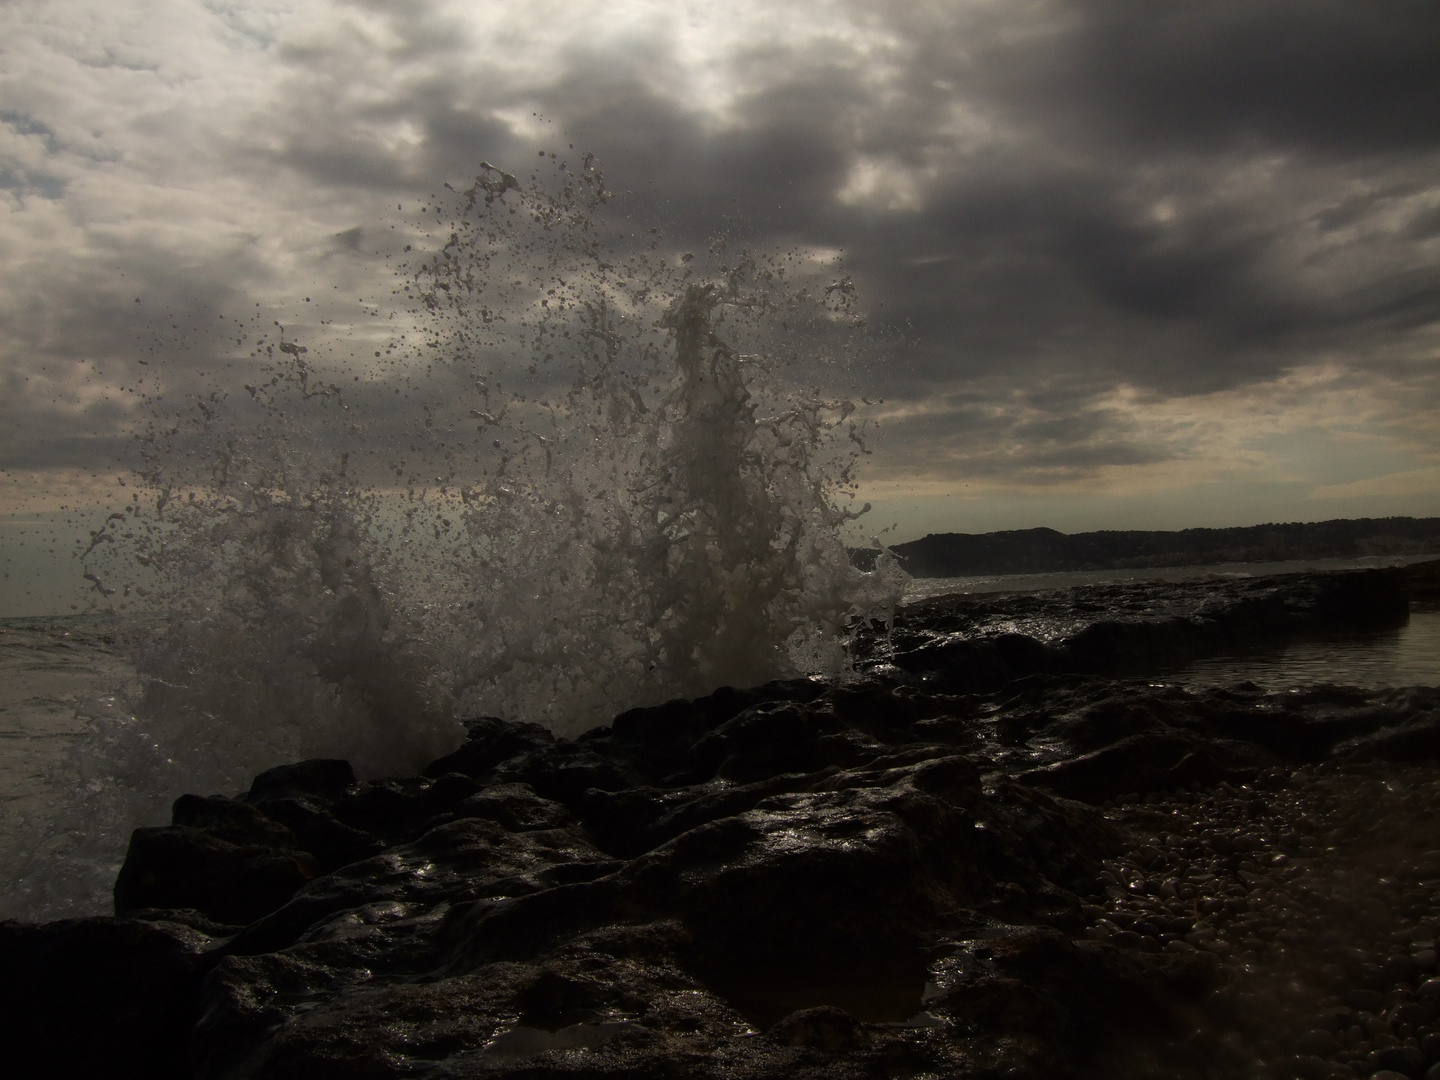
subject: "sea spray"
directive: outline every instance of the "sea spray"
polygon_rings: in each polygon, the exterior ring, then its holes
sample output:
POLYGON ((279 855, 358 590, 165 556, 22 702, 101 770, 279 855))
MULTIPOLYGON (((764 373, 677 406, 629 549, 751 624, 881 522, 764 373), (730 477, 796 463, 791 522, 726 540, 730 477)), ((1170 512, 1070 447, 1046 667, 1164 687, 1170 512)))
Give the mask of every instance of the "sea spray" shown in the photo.
POLYGON ((868 341, 851 285, 830 259, 807 251, 731 254, 723 238, 688 251, 610 211, 610 194, 592 158, 572 169, 560 160, 526 183, 489 166, 456 199, 438 251, 402 264, 397 294, 412 298, 410 313, 424 332, 411 357, 446 356, 452 385, 469 393, 426 406, 423 431, 436 478, 430 505, 448 508, 426 531, 447 601, 431 606, 425 639, 438 644, 462 709, 535 719, 571 735, 631 705, 799 673, 842 673, 850 623, 884 614, 899 596, 898 572, 888 562, 877 575, 858 574, 850 565, 837 530, 853 514, 837 506, 865 449, 865 425, 850 400, 812 388, 845 381, 868 341))
POLYGON ((724 239, 687 251, 616 212, 598 166, 588 156, 573 168, 555 158, 525 181, 487 164, 472 185, 436 206, 430 241, 418 228, 396 271, 390 336, 368 357, 344 352, 340 333, 302 343, 285 325, 236 339, 253 346, 201 393, 158 395, 141 430, 133 502, 93 535, 84 560, 100 606, 115 612, 137 679, 118 707, 92 719, 70 772, 85 779, 46 840, 50 866, 31 861, 18 886, 30 915, 96 909, 132 825, 164 820, 167 801, 183 791, 239 791, 259 769, 315 755, 345 757, 367 776, 413 771, 460 740, 460 717, 482 713, 541 722, 573 735, 630 706, 800 674, 844 676, 853 628, 889 616, 904 577, 885 557, 871 574, 852 568, 841 538, 868 424, 841 391, 867 341, 852 287, 830 252, 730 253, 724 239))

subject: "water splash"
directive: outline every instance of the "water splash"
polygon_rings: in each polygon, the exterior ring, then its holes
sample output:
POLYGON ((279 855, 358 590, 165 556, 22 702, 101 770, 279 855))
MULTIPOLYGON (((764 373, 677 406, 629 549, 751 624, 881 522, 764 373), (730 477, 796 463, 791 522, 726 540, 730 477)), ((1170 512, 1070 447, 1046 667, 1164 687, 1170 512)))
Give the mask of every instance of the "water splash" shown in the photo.
POLYGON ((903 574, 885 557, 871 574, 853 569, 841 539, 867 429, 852 400, 814 387, 846 381, 866 346, 853 288, 828 256, 807 251, 729 256, 724 239, 694 253, 616 213, 597 164, 587 156, 575 169, 556 159, 525 181, 486 164, 473 184, 434 208, 446 227, 425 252, 419 234, 396 269, 394 331, 368 359, 278 328, 235 362, 240 374, 183 402, 157 401, 143 433, 134 501, 96 533, 84 558, 99 599, 123 619, 122 640, 136 660, 137 688, 123 718, 98 719, 75 767, 108 794, 81 798, 87 829, 111 845, 134 822, 163 819, 163 803, 181 790, 240 790, 259 769, 305 756, 345 756, 370 775, 413 771, 460 740, 459 718, 480 712, 536 721, 573 735, 627 707, 800 674, 844 676, 854 626, 888 616, 903 590, 903 574))
POLYGON ((795 381, 853 361, 862 330, 849 281, 818 278, 804 255, 727 258, 723 240, 701 252, 660 253, 661 237, 621 259, 601 241, 607 192, 592 159, 553 193, 489 169, 463 194, 464 211, 440 254, 412 267, 416 312, 431 316, 443 352, 475 367, 476 429, 492 453, 460 493, 465 544, 452 548, 447 577, 471 614, 455 623, 468 644, 445 655, 463 707, 541 720, 566 734, 583 729, 629 705, 807 672, 837 674, 845 669, 849 622, 873 616, 898 598, 897 571, 864 576, 851 569, 837 529, 853 515, 837 507, 865 445, 852 402, 797 390, 795 381), (503 394, 496 352, 530 358, 503 394), (543 253, 519 274, 515 252, 543 253))

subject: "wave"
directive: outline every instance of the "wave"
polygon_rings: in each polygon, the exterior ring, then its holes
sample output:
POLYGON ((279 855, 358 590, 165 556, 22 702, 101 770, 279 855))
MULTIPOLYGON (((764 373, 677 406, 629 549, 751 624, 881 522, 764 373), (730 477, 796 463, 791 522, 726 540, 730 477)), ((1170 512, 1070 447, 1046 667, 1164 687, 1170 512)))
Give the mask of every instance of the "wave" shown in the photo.
POLYGON ((462 717, 485 714, 536 722, 572 736, 629 707, 802 674, 842 679, 850 669, 849 644, 855 629, 890 619, 906 577, 886 556, 867 574, 850 565, 841 530, 867 508, 849 509, 869 430, 861 400, 813 388, 845 382, 870 347, 853 286, 824 252, 730 253, 724 239, 690 252, 617 213, 598 164, 587 155, 575 168, 553 155, 526 180, 485 164, 472 185, 434 204, 439 235, 396 267, 391 329, 370 357, 253 320, 237 321, 236 342, 250 346, 212 386, 154 398, 140 433, 132 503, 93 534, 83 560, 100 606, 112 612, 138 677, 116 714, 94 718, 69 771, 86 779, 49 831, 85 837, 81 849, 21 876, 26 909, 53 915, 95 902, 131 826, 162 816, 166 799, 186 790, 236 790, 272 764, 309 757, 346 757, 368 776, 415 771, 460 741, 462 717))

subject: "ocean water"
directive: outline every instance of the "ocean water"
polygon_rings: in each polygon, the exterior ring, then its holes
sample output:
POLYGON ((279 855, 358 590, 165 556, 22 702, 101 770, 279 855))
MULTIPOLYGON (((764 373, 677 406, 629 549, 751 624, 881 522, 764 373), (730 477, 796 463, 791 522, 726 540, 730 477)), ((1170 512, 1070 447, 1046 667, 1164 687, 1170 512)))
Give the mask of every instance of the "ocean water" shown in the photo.
POLYGON ((902 603, 910 603, 942 595, 1037 591, 1090 584, 1156 581, 1185 581, 1206 578, 1226 579, 1249 578, 1306 571, 1323 571, 1397 566, 1434 559, 1433 555, 1382 556, 1351 559, 1329 558, 1243 563, 1204 564, 1191 566, 1119 570, 1068 571, 1033 574, 987 575, 912 579, 908 582, 902 603))
POLYGON ((1440 687, 1440 606, 1413 603, 1407 625, 1369 635, 1330 635, 1293 642, 1283 648, 1202 659, 1165 678, 1188 686, 1212 686, 1251 681, 1268 689, 1281 690, 1310 684, 1335 683, 1374 689, 1419 685, 1440 687))
POLYGON ((18 820, 35 818, 49 799, 65 762, 71 757, 88 724, 115 713, 118 696, 134 677, 133 667, 114 649, 115 638, 105 619, 86 615, 45 619, 0 619, 0 819, 9 827, 18 820))

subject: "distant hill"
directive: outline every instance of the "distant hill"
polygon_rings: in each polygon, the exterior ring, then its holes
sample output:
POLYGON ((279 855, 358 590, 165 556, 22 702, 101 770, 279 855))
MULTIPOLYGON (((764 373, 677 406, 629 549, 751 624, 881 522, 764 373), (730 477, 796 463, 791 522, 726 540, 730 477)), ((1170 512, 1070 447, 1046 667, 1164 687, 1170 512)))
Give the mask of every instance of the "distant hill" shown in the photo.
MULTIPOLYGON (((913 577, 932 577, 1169 567, 1216 563, 1440 553, 1440 518, 1393 517, 1376 519, 1342 519, 1313 523, 1267 524, 1233 528, 1200 528, 1177 531, 1100 531, 1068 535, 1046 528, 976 534, 940 533, 890 548, 913 577)), ((858 549, 852 553, 857 566, 872 565, 876 552, 858 549)))

